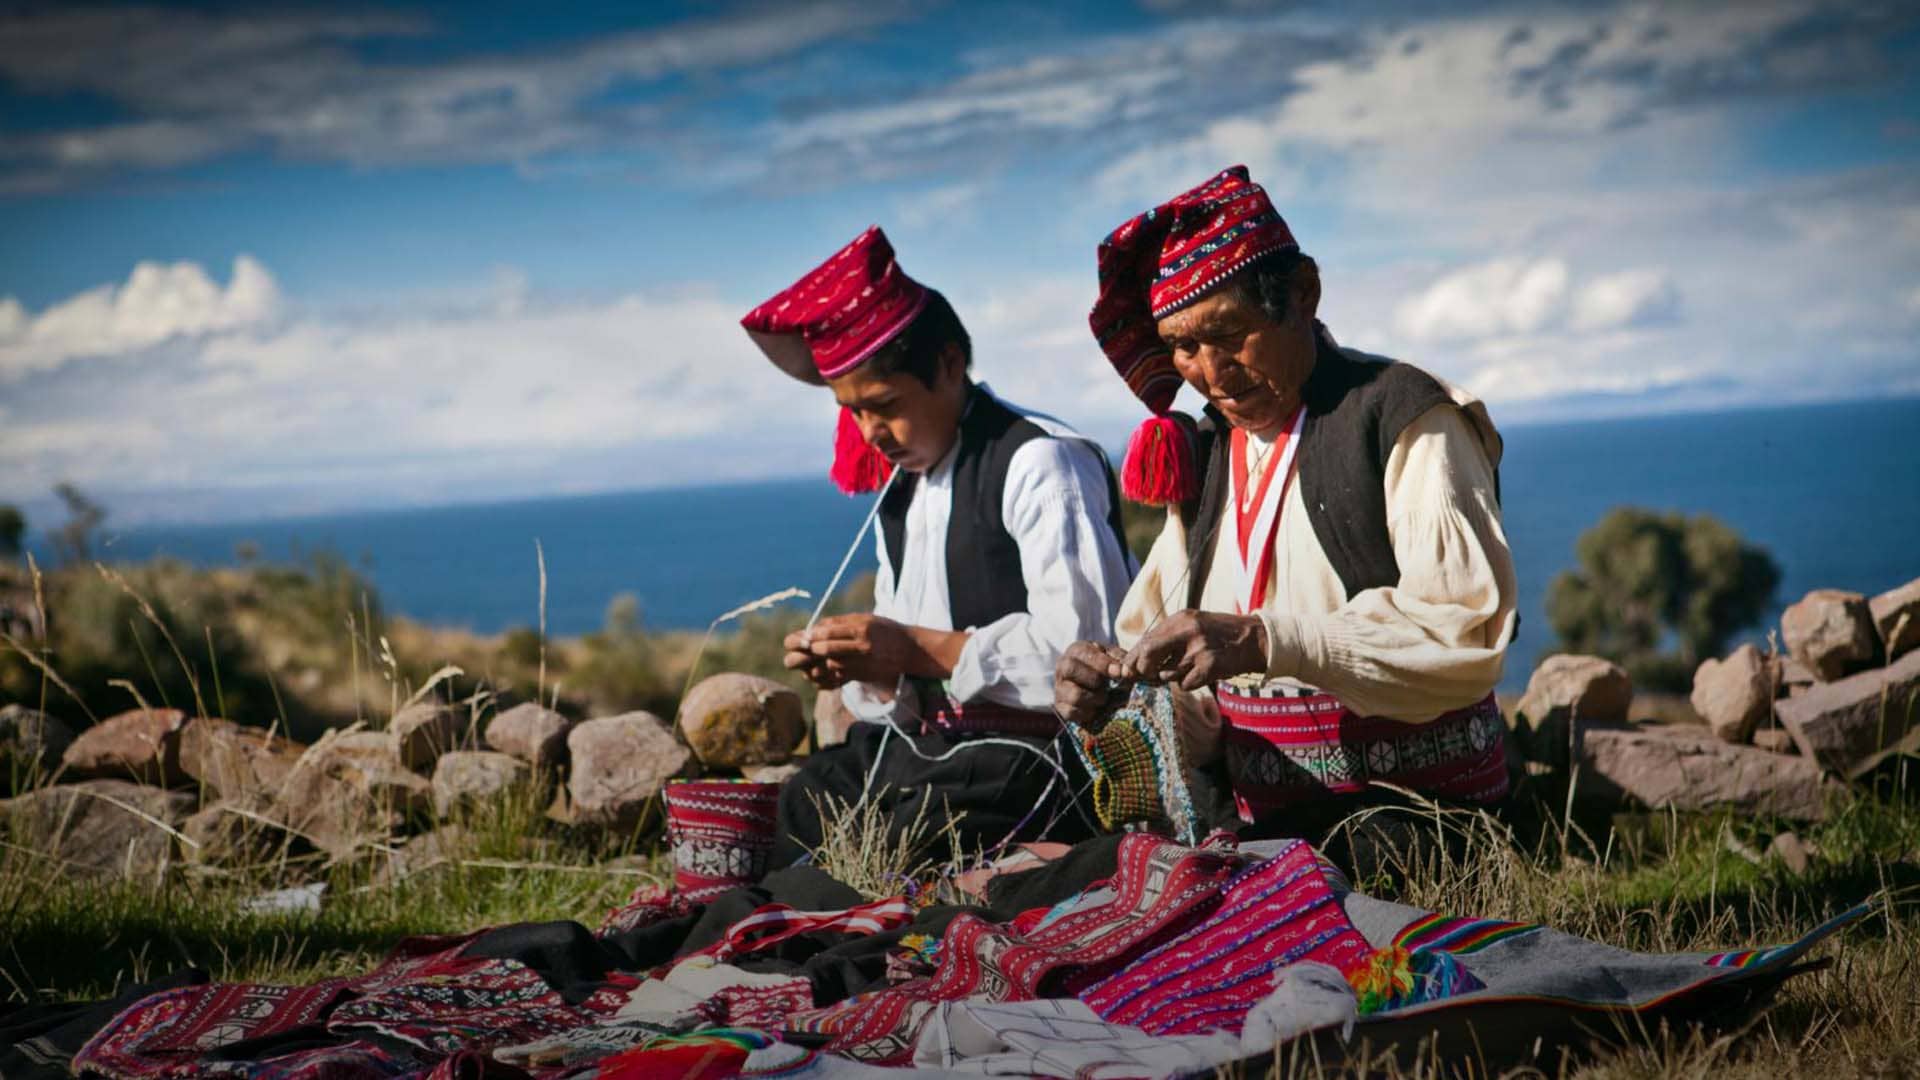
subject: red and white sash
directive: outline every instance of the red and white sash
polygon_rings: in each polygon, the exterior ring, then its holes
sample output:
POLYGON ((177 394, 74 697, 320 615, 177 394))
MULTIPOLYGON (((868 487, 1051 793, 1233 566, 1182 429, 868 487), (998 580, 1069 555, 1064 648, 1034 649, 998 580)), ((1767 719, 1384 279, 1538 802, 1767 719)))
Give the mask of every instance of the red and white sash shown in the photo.
POLYGON ((1238 575, 1235 596, 1241 614, 1260 610, 1266 601, 1274 571, 1273 549, 1282 505, 1291 479, 1305 413, 1303 404, 1293 416, 1281 438, 1280 457, 1258 481, 1247 475, 1246 460, 1248 436, 1237 427, 1233 433, 1233 492, 1237 542, 1230 548, 1238 575), (1258 503, 1249 529, 1246 524, 1243 486, 1255 482, 1258 503))

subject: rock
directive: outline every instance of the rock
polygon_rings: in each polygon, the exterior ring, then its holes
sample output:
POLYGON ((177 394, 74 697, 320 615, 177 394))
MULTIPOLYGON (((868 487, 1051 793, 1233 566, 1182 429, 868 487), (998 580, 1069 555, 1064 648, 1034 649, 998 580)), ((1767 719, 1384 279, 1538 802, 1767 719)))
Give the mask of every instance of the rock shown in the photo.
POLYGON ((566 738, 573 725, 567 718, 558 713, 534 703, 523 703, 493 717, 485 729, 485 742, 494 750, 508 754, 539 769, 555 768, 567 762, 566 738))
POLYGON ((1790 656, 1773 655, 1771 659, 1774 666, 1774 680, 1776 697, 1788 696, 1816 684, 1818 681, 1812 670, 1804 664, 1790 656))
POLYGON ((576 725, 567 739, 572 764, 568 784, 568 819, 579 824, 626 830, 637 827, 648 802, 654 799, 666 781, 683 774, 692 760, 690 749, 678 742, 660 719, 644 710, 614 716, 588 720, 576 725))
POLYGON ((432 831, 410 838, 400 845, 376 874, 376 883, 391 884, 462 857, 477 846, 475 835, 463 826, 455 823, 445 823, 432 831))
POLYGON ((439 756, 458 747, 463 724, 461 715, 450 707, 434 702, 421 702, 402 709, 392 720, 387 729, 399 759, 406 768, 429 775, 439 756))
POLYGON ((1795 755, 1799 751, 1790 732, 1781 727, 1766 727, 1753 731, 1752 742, 1756 747, 1773 753, 1795 755))
POLYGON ((746 766, 740 770, 744 778, 750 781, 762 783, 783 783, 799 772, 801 767, 796 761, 778 765, 746 766))
POLYGON ((1790 872, 1797 877, 1805 876, 1811 864, 1810 853, 1795 832, 1789 831, 1775 835, 1768 849, 1768 854, 1779 858, 1790 872))
POLYGON ((278 790, 301 757, 304 747, 263 729, 246 727, 228 720, 204 717, 196 719, 181 732, 179 747, 180 768, 185 776, 198 782, 218 799, 245 799, 254 803, 278 790))
POLYGON ((442 755, 436 765, 431 784, 435 814, 444 818, 459 812, 474 810, 488 803, 537 797, 533 767, 511 755, 492 751, 453 751, 442 755))
POLYGON ((115 779, 102 779, 46 787, 0 803, 0 815, 6 818, 12 843, 57 861, 66 875, 91 878, 153 879, 175 859, 175 832, 195 807, 194 795, 115 779))
POLYGON ((1744 813, 1768 814, 1795 820, 1817 821, 1824 817, 1826 796, 1839 786, 1825 780, 1819 765, 1805 758, 1784 756, 1749 747, 1729 745, 1703 729, 1688 725, 1586 730, 1583 735, 1577 797, 1585 802, 1616 805, 1625 798, 1648 808, 1690 811, 1729 807, 1744 813))
POLYGON ((1920 578, 1897 588, 1873 597, 1869 602, 1869 611, 1877 632, 1883 644, 1883 654, 1890 663, 1920 645, 1920 578))
POLYGON ((136 782, 171 787, 185 782, 179 766, 179 746, 181 730, 189 722, 185 714, 177 709, 131 710, 107 719, 80 733, 65 750, 62 760, 68 776, 80 779, 128 779, 136 782))
POLYGON ((819 748, 838 745, 846 741, 848 731, 856 719, 845 706, 840 691, 836 689, 817 691, 814 709, 814 724, 816 744, 819 748))
POLYGON ((1878 654, 1879 640, 1866 599, 1862 594, 1843 590, 1819 589, 1811 592, 1784 611, 1781 624, 1783 640, 1790 654, 1808 667, 1820 681, 1830 682, 1873 664, 1878 654))
POLYGON ((1886 668, 1872 670, 1812 687, 1803 694, 1776 703, 1776 713, 1804 755, 1842 776, 1853 777, 1882 751, 1896 745, 1920 720, 1920 651, 1913 650, 1886 668))
POLYGON ((422 817, 432 809, 432 786, 429 780, 407 768, 400 758, 396 744, 386 732, 350 731, 317 743, 302 758, 302 764, 311 763, 329 775, 350 784, 361 797, 404 817, 422 817))
POLYGON ((203 808, 186 818, 180 829, 188 843, 183 844, 185 859, 196 865, 231 867, 256 866, 270 862, 289 850, 299 850, 295 837, 246 803, 224 801, 203 808))
POLYGON ((1772 666, 1753 644, 1741 646, 1724 660, 1707 659, 1696 670, 1690 701, 1695 711, 1719 737, 1730 743, 1745 743, 1760 721, 1769 714, 1774 699, 1772 666))
POLYGON ((293 772, 267 814, 339 863, 388 847, 394 830, 403 824, 405 815, 380 798, 370 796, 347 777, 330 772, 325 764, 305 759, 293 772))
POLYGON ((806 732, 799 695, 773 680, 747 674, 723 673, 704 679, 687 694, 679 711, 678 726, 701 763, 711 768, 736 768, 748 765, 779 764, 788 760, 806 732))
POLYGON ((37 710, 14 704, 0 710, 0 791, 20 790, 46 780, 59 769, 63 755, 74 739, 72 732, 61 722, 37 710))
POLYGON ((1527 757, 1561 766, 1567 762, 1572 728, 1621 725, 1628 721, 1633 695, 1632 680, 1621 667, 1600 657, 1565 654, 1548 657, 1534 672, 1515 711, 1515 733, 1527 757))

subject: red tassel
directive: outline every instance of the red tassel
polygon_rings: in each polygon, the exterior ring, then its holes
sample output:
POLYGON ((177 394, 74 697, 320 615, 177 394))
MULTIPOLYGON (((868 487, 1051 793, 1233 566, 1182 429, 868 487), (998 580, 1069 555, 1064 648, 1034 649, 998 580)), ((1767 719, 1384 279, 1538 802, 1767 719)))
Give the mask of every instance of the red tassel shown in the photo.
POLYGON ((1190 436, 1183 426, 1170 416, 1154 416, 1143 422, 1130 439, 1123 465, 1121 483, 1123 494, 1130 500, 1152 506, 1166 506, 1191 500, 1199 494, 1198 469, 1190 436))
POLYGON ((849 495, 865 494, 879 490, 891 474, 893 465, 886 457, 868 443, 849 409, 841 408, 835 442, 835 454, 829 476, 841 490, 849 495))

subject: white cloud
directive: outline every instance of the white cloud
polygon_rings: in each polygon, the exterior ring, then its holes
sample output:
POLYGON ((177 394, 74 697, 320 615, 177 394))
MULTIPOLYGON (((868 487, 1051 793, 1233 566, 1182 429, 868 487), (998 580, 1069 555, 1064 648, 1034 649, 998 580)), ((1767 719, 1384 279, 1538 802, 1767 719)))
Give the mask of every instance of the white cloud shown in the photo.
POLYGON ((64 478, 107 493, 136 518, 180 491, 246 493, 253 513, 280 512, 327 492, 337 504, 446 501, 558 490, 603 490, 784 473, 826 461, 832 429, 831 400, 777 373, 737 328, 747 303, 699 287, 627 294, 590 302, 544 298, 512 267, 496 270, 498 300, 422 314, 263 317, 279 303, 266 269, 243 259, 223 290, 197 264, 143 265, 123 284, 90 290, 54 306, 29 324, 33 363, 7 352, 13 385, 35 408, 11 417, 0 443, 0 498, 32 498, 64 478))
POLYGON ((1654 325, 1678 319, 1681 301, 1680 293, 1669 275, 1661 270, 1644 268, 1624 271, 1595 279, 1583 287, 1574 300, 1571 321, 1572 329, 1587 332, 1654 325))
POLYGON ((33 317, 11 298, 0 304, 0 382, 55 368, 72 359, 118 355, 151 346, 176 336, 214 334, 265 325, 274 319, 280 308, 280 293, 270 273, 252 256, 236 257, 227 287, 221 289, 197 263, 138 263, 124 284, 99 286, 50 307, 33 317))
POLYGON ((1565 304, 1569 275, 1565 263, 1557 258, 1530 260, 1509 257, 1497 259, 1448 274, 1401 304, 1395 312, 1394 325, 1401 334, 1415 342, 1447 342, 1538 331, 1557 319, 1565 304))

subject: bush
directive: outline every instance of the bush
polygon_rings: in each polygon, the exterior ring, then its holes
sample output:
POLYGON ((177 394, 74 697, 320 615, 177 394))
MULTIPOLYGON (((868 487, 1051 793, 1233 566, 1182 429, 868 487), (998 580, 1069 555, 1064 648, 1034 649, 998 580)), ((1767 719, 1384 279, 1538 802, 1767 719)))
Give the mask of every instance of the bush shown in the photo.
POLYGON ((1700 661, 1721 655, 1733 635, 1757 622, 1769 607, 1781 572, 1766 550, 1744 543, 1730 527, 1708 514, 1685 516, 1622 506, 1610 512, 1576 541, 1578 568, 1558 574, 1548 590, 1548 618, 1561 641, 1560 650, 1601 655, 1623 665, 1641 687, 1684 691, 1700 661))

